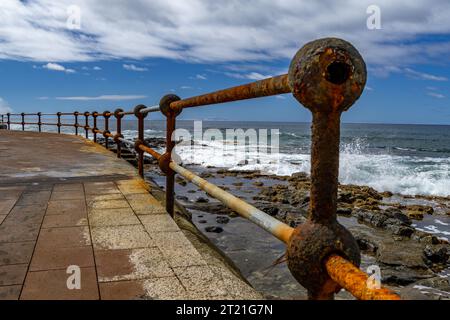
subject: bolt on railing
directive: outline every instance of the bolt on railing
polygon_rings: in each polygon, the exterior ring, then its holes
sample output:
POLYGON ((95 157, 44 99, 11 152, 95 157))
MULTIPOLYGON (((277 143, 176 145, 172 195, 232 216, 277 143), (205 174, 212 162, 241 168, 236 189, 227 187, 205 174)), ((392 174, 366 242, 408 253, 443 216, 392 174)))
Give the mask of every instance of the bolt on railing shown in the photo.
MULTIPOLYGON (((158 106, 147 107, 143 105, 136 106, 133 111, 126 112, 119 108, 112 113, 104 111, 105 125, 103 132, 97 128, 97 112, 85 112, 85 134, 88 139, 88 131, 92 129, 94 141, 97 141, 97 133, 104 135, 106 148, 108 148, 108 138, 112 138, 116 144, 117 157, 121 157, 122 143, 131 147, 137 153, 139 174, 144 177, 144 152, 156 158, 160 168, 166 176, 166 210, 170 215, 174 216, 174 177, 177 173, 203 190, 243 217, 256 224, 287 244, 287 256, 288 268, 300 284, 306 288, 310 299, 333 299, 335 294, 343 287, 359 299, 385 299, 398 300, 399 296, 385 288, 375 289, 367 285, 368 276, 358 268, 360 261, 360 254, 358 246, 351 233, 336 220, 339 163, 340 117, 343 112, 349 109, 362 93, 366 82, 366 67, 363 59, 357 50, 349 43, 343 40, 334 38, 325 38, 308 43, 299 50, 291 62, 288 74, 278 76, 186 99, 182 99, 172 94, 162 97, 158 106), (172 158, 174 145, 173 136, 176 126, 176 118, 184 108, 188 108, 281 94, 292 93, 296 99, 312 112, 311 181, 311 190, 308 220, 294 229, 182 167, 172 158), (162 155, 148 146, 144 139, 144 120, 148 113, 159 111, 166 117, 166 150, 162 155), (138 123, 138 138, 133 142, 122 137, 122 118, 126 115, 135 115, 138 123), (108 118, 113 115, 116 119, 116 135, 110 133, 108 118), (89 127, 89 116, 93 116, 93 128, 89 127)), ((74 112, 75 120, 75 133, 78 134, 78 112, 74 112)), ((9 112, 7 118, 8 130, 11 123, 9 112)), ((58 112, 58 133, 61 125, 58 112)), ((22 112, 22 127, 24 131, 24 116, 22 112)))

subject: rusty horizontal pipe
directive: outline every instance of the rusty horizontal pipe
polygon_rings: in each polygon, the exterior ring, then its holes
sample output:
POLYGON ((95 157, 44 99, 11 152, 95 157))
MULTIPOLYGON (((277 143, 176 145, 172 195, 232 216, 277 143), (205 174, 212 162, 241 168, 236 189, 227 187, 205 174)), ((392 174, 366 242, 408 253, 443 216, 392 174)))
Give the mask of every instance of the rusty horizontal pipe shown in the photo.
POLYGON ((162 155, 153 149, 143 144, 140 144, 139 147, 141 150, 151 155, 158 160, 160 159, 161 156, 162 155))
POLYGON ((267 214, 253 206, 240 199, 218 187, 172 161, 169 166, 173 170, 221 202, 226 206, 236 212, 241 216, 251 221, 276 237, 280 240, 286 243, 289 239, 294 229, 267 214))
POLYGON ((255 98, 276 95, 290 93, 291 91, 287 74, 278 76, 238 86, 202 95, 175 101, 170 104, 170 108, 176 111, 186 108, 208 105, 255 98))
POLYGON ((119 115, 134 115, 134 111, 124 111, 122 112, 118 112, 119 115))
POLYGON ((350 262, 338 255, 333 254, 326 259, 325 266, 329 275, 333 280, 352 294, 355 298, 362 300, 400 300, 399 296, 388 289, 383 287, 376 289, 371 288, 367 285, 368 275, 355 266, 350 262))
POLYGON ((140 110, 141 113, 147 113, 156 112, 160 111, 160 109, 159 105, 157 105, 155 106, 147 107, 140 110))

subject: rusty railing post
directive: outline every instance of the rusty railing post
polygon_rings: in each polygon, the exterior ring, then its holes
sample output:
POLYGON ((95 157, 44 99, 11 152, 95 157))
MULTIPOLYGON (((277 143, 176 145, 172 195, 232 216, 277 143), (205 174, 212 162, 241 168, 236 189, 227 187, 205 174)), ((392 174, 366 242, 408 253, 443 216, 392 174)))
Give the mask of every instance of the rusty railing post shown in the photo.
POLYGON ((335 293, 340 290, 339 285, 330 278, 324 266, 327 258, 332 254, 341 255, 359 267, 360 255, 358 245, 350 232, 337 222, 336 216, 339 164, 340 118, 342 112, 348 110, 360 96, 366 83, 366 67, 363 59, 355 48, 347 42, 336 38, 327 38, 310 42, 297 52, 291 63, 289 70, 289 84, 295 98, 312 112, 311 180, 309 215, 307 221, 295 229, 288 243, 287 251, 289 268, 294 277, 306 288, 310 299, 333 299, 335 293))
POLYGON ((159 104, 161 112, 166 116, 166 152, 160 157, 159 161, 159 165, 161 169, 166 175, 166 210, 173 218, 174 214, 174 202, 175 172, 171 169, 169 165, 172 158, 172 151, 175 145, 172 135, 175 130, 176 122, 176 117, 180 114, 182 109, 178 109, 177 112, 170 108, 170 103, 181 100, 178 96, 173 94, 168 94, 161 99, 159 104))
POLYGON ((98 131, 97 124, 97 119, 98 115, 99 115, 97 111, 93 111, 95 112, 92 112, 93 122, 93 126, 92 130, 93 134, 93 140, 96 144, 97 140, 97 129, 98 131))
POLYGON ((41 120, 42 113, 40 112, 37 113, 38 119, 38 124, 37 122, 38 126, 38 131, 41 132, 42 128, 42 118, 41 120))
POLYGON ((85 118, 85 127, 84 125, 85 132, 85 136, 87 140, 89 137, 88 131, 89 129, 89 118, 88 118, 90 114, 87 110, 84 114, 85 118))
POLYGON ((111 115, 112 114, 108 111, 104 111, 102 115, 103 115, 104 119, 104 129, 103 136, 105 140, 105 148, 108 149, 109 147, 109 138, 107 134, 110 134, 109 127, 109 119, 111 115))
POLYGON ((62 133, 61 132, 61 112, 57 112, 57 126, 58 134, 62 133))
POLYGON ((136 141, 135 142, 135 151, 137 152, 138 156, 138 171, 140 176, 144 178, 144 152, 138 147, 144 143, 144 120, 147 115, 147 113, 142 113, 141 110, 147 107, 144 105, 137 105, 134 109, 134 114, 136 117, 138 121, 138 137, 136 141))
POLYGON ((22 131, 26 130, 25 129, 25 115, 23 111, 21 114, 21 119, 22 131))
POLYGON ((79 113, 80 112, 76 111, 72 114, 74 114, 74 123, 75 131, 75 135, 78 135, 78 125, 79 127, 78 119, 79 113))
POLYGON ((10 121, 11 123, 10 118, 10 114, 8 111, 7 116, 7 125, 9 131, 10 129, 10 121))
POLYGON ((119 138, 123 138, 123 136, 121 132, 121 120, 123 117, 123 109, 119 108, 114 111, 114 115, 116 119, 116 134, 114 137, 114 142, 116 143, 117 157, 120 158, 121 156, 121 142, 119 139, 119 138))

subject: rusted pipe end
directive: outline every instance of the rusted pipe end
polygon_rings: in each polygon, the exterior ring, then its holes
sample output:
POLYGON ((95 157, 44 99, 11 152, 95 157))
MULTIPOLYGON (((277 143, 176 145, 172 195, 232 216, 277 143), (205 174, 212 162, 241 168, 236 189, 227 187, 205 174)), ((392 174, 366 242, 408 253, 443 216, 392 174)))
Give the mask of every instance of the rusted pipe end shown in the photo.
POLYGON ((359 52, 349 43, 341 39, 335 38, 323 38, 308 43, 299 50, 294 57, 291 62, 289 70, 289 85, 295 98, 302 104, 313 112, 317 111, 324 112, 329 112, 336 111, 340 112, 348 110, 361 95, 366 84, 367 74, 365 62, 359 52))
POLYGON ((123 118, 124 115, 122 114, 123 110, 124 109, 118 108, 114 111, 114 116, 117 118, 123 118))
POLYGON ((161 98, 159 105, 160 106, 160 110, 166 117, 171 115, 172 113, 176 116, 177 116, 181 113, 182 109, 173 109, 170 107, 171 103, 177 101, 181 100, 182 99, 178 96, 174 94, 168 94, 161 98))
POLYGON ((148 114, 146 113, 142 113, 139 111, 146 108, 146 106, 141 104, 135 107, 133 111, 135 116, 138 118, 143 117, 141 118, 145 118, 148 114))
POLYGON ((306 222, 298 226, 293 232, 287 244, 288 267, 295 279, 304 287, 308 290, 309 299, 332 299, 334 294, 340 290, 340 286, 331 279, 326 270, 325 264, 326 258, 332 254, 336 254, 346 258, 358 267, 360 263, 360 254, 358 245, 350 232, 337 222, 330 224, 322 224, 307 220, 306 222))

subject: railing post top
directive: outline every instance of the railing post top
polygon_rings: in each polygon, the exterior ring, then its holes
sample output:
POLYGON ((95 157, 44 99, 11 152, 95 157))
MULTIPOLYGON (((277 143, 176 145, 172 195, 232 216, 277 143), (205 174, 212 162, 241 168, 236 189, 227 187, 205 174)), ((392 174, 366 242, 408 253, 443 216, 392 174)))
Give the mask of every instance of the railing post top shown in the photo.
POLYGON ((61 116, 62 113, 61 112, 57 112, 57 116, 61 116))
POLYGON ((301 48, 296 54, 291 62, 288 75, 291 89, 294 96, 300 103, 313 112, 317 111, 324 112, 336 111, 340 112, 348 110, 361 95, 365 86, 367 77, 366 65, 362 57, 355 47, 348 42, 337 38, 323 38, 308 43, 301 48))
POLYGON ((37 115, 40 116, 43 114, 41 112, 37 112, 37 115))
POLYGON ((160 110, 165 116, 169 116, 172 112, 176 116, 177 116, 181 113, 182 109, 177 109, 175 110, 170 108, 171 103, 177 101, 181 100, 182 99, 178 96, 174 94, 167 94, 161 98, 159 105, 160 106, 160 110))
POLYGON ((105 111, 102 113, 103 117, 108 118, 111 116, 111 112, 109 111, 105 111))
POLYGON ((79 114, 78 110, 77 112, 76 110, 73 114, 75 115, 73 116, 78 116, 79 114))
POLYGON ((87 110, 85 113, 84 111, 84 116, 86 116, 86 117, 90 115, 90 114, 87 110))
POLYGON ((117 108, 114 112, 114 116, 117 118, 123 118, 123 114, 121 114, 124 110, 120 108, 117 108))
POLYGON ((24 116, 26 114, 23 112, 22 111, 21 116, 24 116))
POLYGON ((146 106, 141 104, 136 106, 135 105, 134 111, 133 109, 134 115, 138 118, 142 118, 140 117, 144 118, 149 114, 147 113, 142 113, 139 111, 146 108, 146 106))
POLYGON ((92 114, 93 117, 98 117, 99 113, 97 111, 93 111, 92 114))

